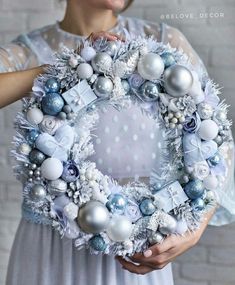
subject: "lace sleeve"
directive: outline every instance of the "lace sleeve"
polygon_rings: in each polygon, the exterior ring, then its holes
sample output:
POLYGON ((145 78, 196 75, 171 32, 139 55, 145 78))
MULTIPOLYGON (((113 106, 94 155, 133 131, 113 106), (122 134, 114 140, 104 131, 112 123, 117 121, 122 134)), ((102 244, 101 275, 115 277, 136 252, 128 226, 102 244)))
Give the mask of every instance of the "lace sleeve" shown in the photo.
POLYGON ((35 57, 29 48, 22 44, 18 42, 11 42, 11 43, 4 45, 0 46, 0 73, 17 71, 22 70, 29 68, 30 68, 36 65, 36 59, 35 57))
MULTIPOLYGON (((234 167, 234 141, 231 133, 230 135, 230 141, 221 144, 218 151, 223 160, 226 169, 225 173, 225 177, 223 181, 219 181, 218 187, 215 193, 217 197, 219 205, 218 209, 211 220, 209 224, 218 226, 230 223, 235 221, 235 200, 234 167)), ((196 51, 192 47, 182 32, 175 28, 165 24, 163 24, 162 36, 162 40, 165 44, 169 43, 171 46, 181 50, 188 55, 189 59, 196 70, 201 74, 208 76, 208 73, 205 66, 196 51)), ((220 138, 223 138, 221 131, 220 138)))

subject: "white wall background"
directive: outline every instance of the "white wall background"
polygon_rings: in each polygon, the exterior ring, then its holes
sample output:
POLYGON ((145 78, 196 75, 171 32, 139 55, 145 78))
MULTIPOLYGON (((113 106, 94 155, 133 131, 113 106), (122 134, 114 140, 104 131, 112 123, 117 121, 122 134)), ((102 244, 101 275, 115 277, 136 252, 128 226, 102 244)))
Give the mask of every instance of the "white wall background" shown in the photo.
MULTIPOLYGON (((179 17, 181 13, 185 14, 184 19, 172 19, 164 21, 181 29, 203 60, 211 76, 224 87, 224 96, 231 105, 230 117, 235 120, 235 103, 234 99, 235 93, 235 16, 235 0, 144 0, 136 0, 133 6, 126 14, 143 18, 154 21, 161 21, 161 15, 173 13, 179 17), (197 19, 186 19, 188 14, 192 12, 194 16, 211 12, 223 13, 224 17, 195 20, 197 19)), ((175 285, 235 285, 235 224, 227 226, 218 228, 209 227, 196 247, 177 259, 174 265, 175 285)), ((5 277, 9 255, 17 225, 20 217, 21 188, 13 176, 9 162, 9 151, 13 129, 12 120, 19 105, 18 103, 0 111, 0 212, 0 285, 5 284, 5 277)), ((57 0, 0 0, 0 44, 6 43, 20 33, 34 29, 53 22, 63 16, 63 11, 57 0)))

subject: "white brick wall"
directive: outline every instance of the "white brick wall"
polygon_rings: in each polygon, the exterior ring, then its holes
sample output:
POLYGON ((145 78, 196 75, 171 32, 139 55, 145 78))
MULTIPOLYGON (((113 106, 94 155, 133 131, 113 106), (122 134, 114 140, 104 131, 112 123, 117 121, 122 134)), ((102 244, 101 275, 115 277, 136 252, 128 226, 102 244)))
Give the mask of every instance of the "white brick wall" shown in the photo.
MULTIPOLYGON (((153 21, 160 21, 160 16, 171 13, 191 13, 198 15, 203 12, 219 12, 224 13, 224 17, 219 19, 183 20, 165 20, 170 24, 180 28, 200 55, 205 63, 211 76, 224 87, 224 96, 231 105, 230 117, 235 120, 235 106, 234 101, 235 87, 234 83, 235 73, 235 39, 234 35, 235 29, 235 0, 146 0, 135 0, 135 5, 125 14, 146 18, 153 21)), ((175 285, 235 285, 235 224, 218 228, 209 227, 197 246, 178 258, 174 264, 175 285)), ((13 177, 9 162, 9 148, 13 132, 12 121, 15 112, 20 106, 20 102, 0 111, 0 205, 0 285, 5 284, 5 277, 9 254, 20 215, 21 191, 20 186, 13 177)), ((39 1, 33 0, 0 0, 0 44, 6 43, 18 34, 53 22, 64 15, 58 0, 43 0, 39 1)))

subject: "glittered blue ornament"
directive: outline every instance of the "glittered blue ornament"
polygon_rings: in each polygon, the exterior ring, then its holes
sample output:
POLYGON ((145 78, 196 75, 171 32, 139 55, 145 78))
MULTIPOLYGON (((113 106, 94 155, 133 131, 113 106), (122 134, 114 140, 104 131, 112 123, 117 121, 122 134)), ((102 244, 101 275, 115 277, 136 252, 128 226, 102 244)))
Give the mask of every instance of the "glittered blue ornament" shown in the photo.
POLYGON ((26 139, 29 144, 32 145, 33 145, 40 133, 38 130, 34 129, 33 129, 29 131, 28 132, 26 136, 26 139))
POLYGON ((51 78, 47 80, 45 84, 45 91, 48 93, 57 93, 60 89, 60 84, 57 80, 56 78, 51 78))
POLYGON ((145 216, 147 216, 151 215, 155 212, 156 208, 154 204, 153 203, 152 199, 146 198, 145 199, 141 201, 140 206, 139 205, 141 213, 145 216))
POLYGON ((125 197, 122 194, 116 193, 114 194, 109 195, 108 199, 109 201, 107 202, 107 206, 111 211, 115 210, 120 211, 124 211, 125 207, 126 207, 127 201, 125 197))
POLYGON ((194 200, 191 202, 191 204, 192 208, 196 211, 200 211, 204 209, 205 207, 205 203, 203 199, 202 198, 198 198, 194 200))
POLYGON ((203 195, 204 191, 204 189, 203 182, 201 180, 197 179, 195 180, 193 180, 186 184, 184 189, 186 194, 189 198, 194 200, 195 199, 199 198, 203 195))
POLYGON ((175 64, 175 60, 173 55, 171 53, 167 52, 166 52, 162 54, 161 57, 162 58, 166 68, 170 67, 171 65, 175 64))
POLYGON ((49 115, 57 115, 62 109, 64 105, 64 102, 61 96, 57 93, 48 93, 47 95, 42 98, 41 104, 43 112, 49 115))
POLYGON ((220 155, 217 153, 215 155, 211 157, 207 160, 210 166, 215 166, 219 164, 221 159, 220 155))
POLYGON ((89 240, 89 244, 91 247, 92 248, 97 251, 104 251, 106 249, 107 245, 104 240, 100 235, 96 235, 94 236, 89 240))
POLYGON ((76 181, 79 177, 79 172, 78 167, 77 167, 75 162, 71 160, 71 161, 66 162, 64 166, 63 171, 61 178, 65 181, 71 183, 69 182, 73 182, 76 181))

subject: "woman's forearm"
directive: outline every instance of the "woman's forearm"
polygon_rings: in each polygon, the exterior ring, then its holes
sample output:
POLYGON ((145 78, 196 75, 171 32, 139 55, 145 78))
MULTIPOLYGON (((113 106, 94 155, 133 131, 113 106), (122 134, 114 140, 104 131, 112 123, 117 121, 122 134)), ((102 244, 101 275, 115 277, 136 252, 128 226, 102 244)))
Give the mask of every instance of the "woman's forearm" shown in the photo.
POLYGON ((32 87, 35 77, 44 72, 44 70, 45 66, 41 66, 34 68, 23 71, 19 71, 6 73, 1 73, 0 76, 0 108, 4 107, 26 96, 30 91, 32 87))

